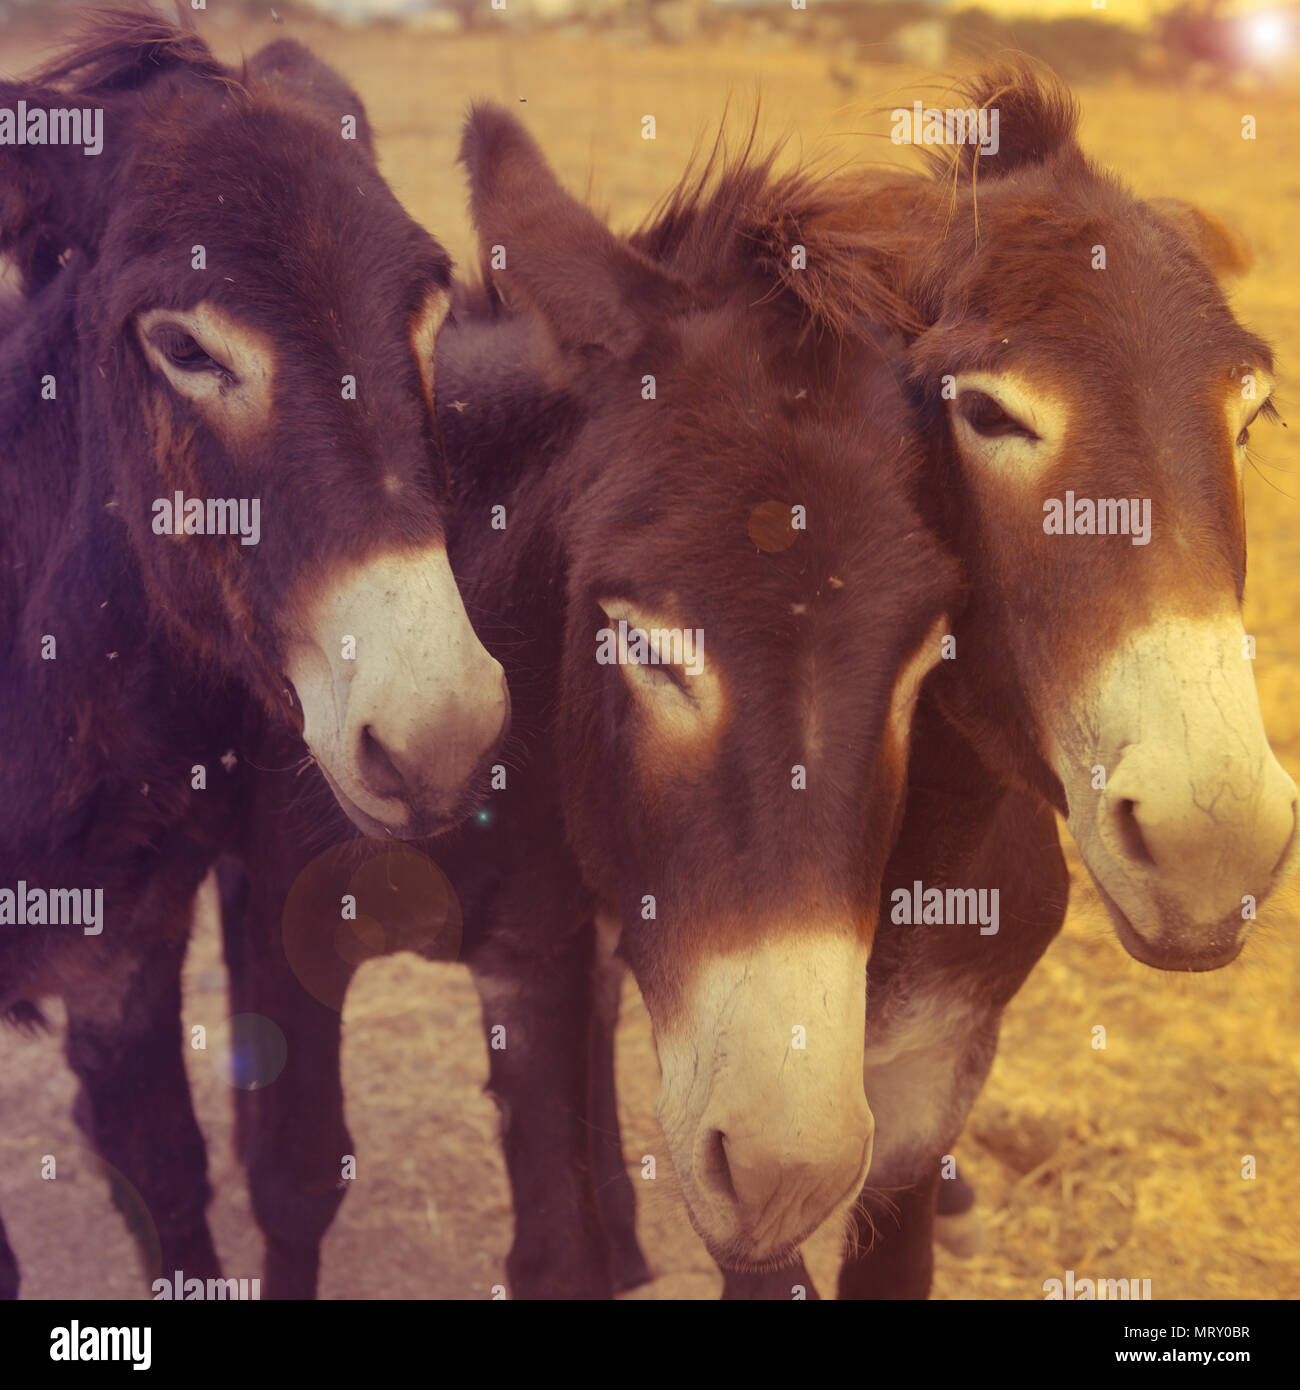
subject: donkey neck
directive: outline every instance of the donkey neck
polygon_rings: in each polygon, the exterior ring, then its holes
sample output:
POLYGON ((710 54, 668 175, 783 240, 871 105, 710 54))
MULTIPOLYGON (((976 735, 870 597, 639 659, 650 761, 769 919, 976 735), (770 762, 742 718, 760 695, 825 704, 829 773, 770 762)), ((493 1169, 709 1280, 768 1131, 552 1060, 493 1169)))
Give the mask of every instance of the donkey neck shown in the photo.
POLYGON ((560 523, 567 476, 564 461, 585 417, 577 398, 554 387, 533 362, 534 330, 524 318, 492 306, 481 295, 473 305, 459 304, 456 318, 439 334, 436 368, 439 431, 448 461, 453 508, 447 523, 448 550, 454 573, 482 637, 506 664, 519 727, 530 726, 529 711, 535 704, 538 714, 551 705, 554 658, 563 629, 564 563, 560 523))
POLYGON ((168 722, 168 658, 150 615, 123 521, 117 515, 111 471, 100 440, 90 437, 78 366, 75 305, 79 277, 67 272, 33 299, 29 310, 0 344, 0 413, 4 467, 0 499, 16 524, 6 527, 0 547, 0 590, 8 672, 0 715, 7 755, 1 775, 9 822, 34 842, 59 841, 67 833, 57 827, 79 824, 83 809, 115 774, 128 744, 136 751, 128 761, 155 761, 146 730, 168 722))

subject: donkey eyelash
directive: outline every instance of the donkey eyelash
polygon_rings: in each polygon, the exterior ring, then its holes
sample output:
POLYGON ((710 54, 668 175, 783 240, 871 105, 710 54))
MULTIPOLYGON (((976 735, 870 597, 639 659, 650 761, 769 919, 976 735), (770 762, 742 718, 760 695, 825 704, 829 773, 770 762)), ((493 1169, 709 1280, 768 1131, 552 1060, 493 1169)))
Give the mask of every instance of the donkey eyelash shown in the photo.
POLYGON ((649 681, 663 680, 672 684, 684 695, 694 702, 695 698, 687 688, 682 671, 671 663, 647 663, 633 663, 640 677, 649 681))
POLYGON ((1007 410, 992 396, 979 390, 969 389, 960 393, 955 403, 962 418, 975 432, 986 438, 1016 436, 1036 442, 1040 437, 1007 410))
POLYGON ((1270 397, 1261 406, 1242 429, 1237 437, 1236 443, 1237 447, 1244 448, 1249 444, 1249 431, 1257 421, 1263 420, 1272 423, 1281 423, 1280 413, 1270 397))
POLYGON ((646 666, 641 668, 655 676, 661 677, 669 681, 683 693, 689 695, 682 672, 670 662, 658 665, 646 666))
POLYGON ((211 371, 217 373, 225 380, 234 382, 234 374, 204 349, 193 336, 178 326, 161 326, 151 336, 151 341, 173 366, 182 371, 189 372, 211 371))

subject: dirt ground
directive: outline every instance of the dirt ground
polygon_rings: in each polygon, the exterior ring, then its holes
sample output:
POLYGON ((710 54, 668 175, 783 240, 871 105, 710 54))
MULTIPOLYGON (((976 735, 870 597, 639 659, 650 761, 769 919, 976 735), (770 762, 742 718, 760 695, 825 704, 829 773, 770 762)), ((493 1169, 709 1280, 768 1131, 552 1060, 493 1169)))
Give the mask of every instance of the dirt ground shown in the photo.
MULTIPOLYGON (((1239 963, 1209 976, 1164 976, 1136 964, 1121 950, 1075 858, 1073 906, 1064 932, 1007 1013, 1000 1056, 957 1152, 979 1190, 986 1231, 982 1254, 964 1261, 939 1252, 936 1298, 1036 1299, 1051 1276, 1148 1277, 1154 1298, 1272 1298, 1300 1296, 1300 1085, 1300 946, 1293 890, 1269 910, 1239 963), (1092 1049, 1093 1025, 1106 1026, 1107 1050, 1092 1049), (1243 1155, 1255 1156, 1257 1177, 1242 1179, 1243 1155)), ((359 87, 377 129, 384 168, 402 200, 466 264, 472 259, 462 180, 452 159, 468 99, 495 97, 522 113, 570 187, 627 227, 675 180, 696 140, 717 118, 729 93, 745 109, 760 77, 765 125, 772 135, 793 127, 809 151, 824 142, 857 158, 891 158, 886 119, 867 110, 911 101, 918 74, 897 68, 861 68, 852 94, 829 81, 827 57, 802 50, 643 47, 578 37, 444 37, 383 31, 361 34, 295 24, 294 31, 359 87), (641 139, 641 117, 656 115, 657 140, 641 139)), ((364 966, 345 1005, 345 1086, 359 1161, 357 1177, 323 1248, 323 1297, 485 1298, 502 1277, 512 1220, 474 992, 463 969, 398 956, 364 966)), ((1254 243, 1258 265, 1235 293, 1240 315, 1279 347, 1284 418, 1300 364, 1300 102, 1109 85, 1082 89, 1085 148, 1148 195, 1181 195, 1236 223, 1254 243), (1241 139, 1242 115, 1258 117, 1258 140, 1241 139)), ((74 1087, 56 1036, 33 1040, 0 1032, 0 1207, 24 1272, 24 1297, 147 1297, 127 1234, 69 1119, 74 1087), (41 1154, 59 1156, 58 1182, 40 1180, 41 1154)), ((1258 637, 1257 683, 1276 752, 1292 774, 1300 772, 1300 629, 1299 430, 1256 429, 1260 469, 1247 478, 1251 557, 1246 629, 1258 637)), ((190 1053, 191 1078, 212 1161, 214 1232, 228 1275, 258 1274, 261 1252, 242 1173, 232 1154, 232 1095, 207 1053, 190 1053)), ((686 1219, 661 1160, 657 1182, 639 1182, 641 1231, 656 1279, 635 1298, 714 1298, 721 1281, 686 1219)), ((629 984, 619 1042, 619 1072, 628 1160, 665 1152, 652 1112, 656 1073, 646 1013, 629 984)), ((229 1013, 210 902, 197 930, 186 973, 185 1023, 217 1028, 229 1013)), ((228 58, 290 30, 269 24, 211 31, 210 40, 228 58)), ((809 1265, 824 1294, 833 1290, 837 1240, 826 1232, 810 1245, 809 1265)), ((0 69, 21 71, 29 50, 0 40, 0 69)))

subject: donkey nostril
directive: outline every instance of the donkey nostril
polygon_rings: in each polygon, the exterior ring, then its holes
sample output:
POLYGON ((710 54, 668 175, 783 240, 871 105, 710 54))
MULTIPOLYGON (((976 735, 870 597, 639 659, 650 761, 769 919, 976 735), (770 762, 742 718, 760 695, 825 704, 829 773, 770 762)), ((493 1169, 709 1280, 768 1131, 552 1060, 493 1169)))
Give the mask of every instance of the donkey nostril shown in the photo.
POLYGON ((1119 802, 1115 812, 1116 829, 1127 856, 1136 862, 1154 864, 1154 858, 1150 852, 1137 819, 1137 804, 1134 800, 1125 798, 1119 802))
POLYGON ((384 797, 397 797, 403 794, 405 783, 391 756, 374 733, 371 726, 365 725, 360 734, 359 763, 363 778, 373 792, 384 797))
POLYGON ((735 1188, 726 1152, 726 1137, 724 1132, 714 1129, 701 1147, 699 1159, 700 1177, 703 1186, 719 1197, 738 1205, 739 1198, 735 1188))

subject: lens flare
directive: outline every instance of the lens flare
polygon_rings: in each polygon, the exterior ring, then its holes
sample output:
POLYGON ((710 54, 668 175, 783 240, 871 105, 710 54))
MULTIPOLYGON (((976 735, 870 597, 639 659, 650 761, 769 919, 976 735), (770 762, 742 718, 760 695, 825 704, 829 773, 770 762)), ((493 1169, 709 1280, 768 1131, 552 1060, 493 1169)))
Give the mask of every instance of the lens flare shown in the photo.
POLYGON ((1253 56, 1263 59, 1276 59, 1293 46, 1290 18, 1284 13, 1265 11, 1247 17, 1243 22, 1242 31, 1246 48, 1253 56))

